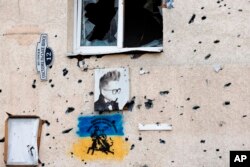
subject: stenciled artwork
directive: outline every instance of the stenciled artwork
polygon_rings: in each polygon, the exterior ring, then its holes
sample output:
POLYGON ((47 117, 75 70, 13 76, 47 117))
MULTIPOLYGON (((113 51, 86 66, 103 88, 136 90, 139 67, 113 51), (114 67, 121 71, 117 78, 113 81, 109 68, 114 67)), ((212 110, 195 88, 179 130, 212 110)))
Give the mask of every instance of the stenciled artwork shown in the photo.
POLYGON ((72 151, 74 155, 82 160, 87 160, 108 159, 121 160, 127 155, 129 148, 128 144, 123 138, 124 134, 123 127, 123 116, 120 114, 114 114, 110 115, 88 116, 83 116, 78 118, 78 128, 77 135, 81 138, 77 142, 73 144, 73 151, 72 151))
POLYGON ((96 69, 95 72, 95 100, 94 107, 95 111, 118 111, 123 110, 124 106, 125 106, 129 99, 129 72, 128 68, 116 68, 114 69, 96 69))

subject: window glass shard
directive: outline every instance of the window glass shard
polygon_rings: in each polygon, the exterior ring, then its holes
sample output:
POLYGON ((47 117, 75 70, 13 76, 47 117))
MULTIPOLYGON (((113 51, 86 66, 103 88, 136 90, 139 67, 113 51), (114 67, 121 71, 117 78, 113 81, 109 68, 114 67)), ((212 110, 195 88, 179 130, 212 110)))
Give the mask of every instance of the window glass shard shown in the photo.
POLYGON ((82 24, 81 33, 81 46, 116 46, 117 44, 117 36, 118 10, 118 0, 83 0, 82 3, 82 15, 81 20, 82 24))
POLYGON ((163 23, 161 11, 161 0, 125 0, 125 14, 124 18, 125 22, 124 27, 124 47, 161 47, 162 45, 163 31, 163 23))

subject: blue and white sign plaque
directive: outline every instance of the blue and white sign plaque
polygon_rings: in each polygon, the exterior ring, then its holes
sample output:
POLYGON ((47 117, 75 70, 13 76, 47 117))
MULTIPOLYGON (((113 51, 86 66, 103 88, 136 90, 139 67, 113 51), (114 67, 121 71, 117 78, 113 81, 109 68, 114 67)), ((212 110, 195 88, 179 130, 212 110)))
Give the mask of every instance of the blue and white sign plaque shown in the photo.
POLYGON ((41 80, 47 80, 47 75, 48 67, 52 65, 53 61, 53 52, 51 48, 49 47, 48 46, 48 35, 46 34, 41 34, 40 38, 40 42, 37 43, 36 52, 36 67, 39 74, 40 72, 40 76, 41 80))

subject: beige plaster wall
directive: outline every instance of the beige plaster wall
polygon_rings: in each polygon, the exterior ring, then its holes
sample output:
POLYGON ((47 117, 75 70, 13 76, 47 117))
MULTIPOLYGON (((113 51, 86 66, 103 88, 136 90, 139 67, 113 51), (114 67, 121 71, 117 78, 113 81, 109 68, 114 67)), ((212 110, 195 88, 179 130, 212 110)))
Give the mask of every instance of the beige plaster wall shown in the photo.
MULTIPOLYGON (((66 57, 70 42, 68 26, 69 21, 68 16, 71 11, 66 0, 0 0, 0 91, 0 138, 4 137, 4 122, 7 117, 6 111, 13 114, 28 114, 37 115, 50 122, 50 126, 43 126, 41 142, 40 158, 45 166, 65 167, 88 166, 134 166, 163 167, 167 166, 184 167, 225 167, 229 166, 229 150, 250 150, 250 120, 250 100, 249 87, 250 63, 250 34, 250 2, 246 0, 236 0, 213 1, 201 0, 175 1, 175 8, 171 10, 164 9, 164 52, 159 54, 145 54, 136 59, 131 59, 129 55, 116 55, 85 59, 89 71, 84 71, 77 66, 77 59, 70 59, 66 57), (94 84, 93 69, 97 67, 130 67, 131 83, 131 97, 136 96, 136 104, 132 112, 123 112, 124 118, 125 137, 129 138, 128 143, 136 145, 122 161, 94 161, 84 162, 70 155, 70 150, 74 141, 78 138, 76 134, 77 126, 77 118, 81 115, 93 115, 93 97, 88 94, 94 90, 94 84), (49 71, 49 78, 52 82, 41 82, 35 68, 35 49, 41 33, 49 33, 49 45, 54 50, 55 58, 53 66, 49 71), (137 127, 138 123, 155 123, 158 122, 166 122, 173 125, 173 132, 139 132, 137 127), (144 96, 153 100, 153 109, 146 109, 144 105, 144 96), (214 72, 213 64, 220 64, 224 68, 218 73, 214 72), (75 111, 69 114, 65 114, 67 107, 74 107, 75 111), (140 67, 151 73, 143 75, 139 75, 140 67), (69 128, 75 128, 70 133, 62 135, 62 131, 69 128), (169 90, 169 95, 161 96, 158 92, 169 90), (193 23, 187 24, 194 13, 196 17, 193 23), (70 72, 63 77, 64 67, 70 72), (36 88, 32 88, 33 80, 36 80, 36 88), (166 140, 165 144, 160 144, 159 139, 166 140), (208 60, 204 59, 208 54, 212 54, 208 60), (223 105, 225 101, 230 101, 230 105, 223 105), (219 44, 214 44, 214 40, 220 40, 219 44), (228 87, 224 87, 228 82, 232 84, 228 87), (201 106, 196 111, 193 106, 201 106), (200 18, 206 16, 205 21, 200 18), (141 142, 137 139, 142 136, 141 142), (136 107, 141 104, 141 109, 136 107), (205 139, 205 143, 200 142, 205 139), (82 83, 77 82, 81 79, 82 83)), ((0 166, 4 166, 3 157, 4 143, 0 143, 0 166)))

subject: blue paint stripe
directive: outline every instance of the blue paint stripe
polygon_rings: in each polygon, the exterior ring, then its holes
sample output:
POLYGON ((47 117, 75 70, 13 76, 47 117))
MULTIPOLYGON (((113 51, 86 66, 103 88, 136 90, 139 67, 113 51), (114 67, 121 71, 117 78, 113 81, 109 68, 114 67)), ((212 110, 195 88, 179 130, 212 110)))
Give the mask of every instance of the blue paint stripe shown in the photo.
POLYGON ((89 116, 83 116, 78 118, 78 129, 77 133, 79 137, 91 137, 91 135, 97 135, 104 134, 108 136, 122 136, 124 135, 123 128, 123 116, 120 114, 111 114, 113 115, 109 115, 89 116))

